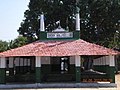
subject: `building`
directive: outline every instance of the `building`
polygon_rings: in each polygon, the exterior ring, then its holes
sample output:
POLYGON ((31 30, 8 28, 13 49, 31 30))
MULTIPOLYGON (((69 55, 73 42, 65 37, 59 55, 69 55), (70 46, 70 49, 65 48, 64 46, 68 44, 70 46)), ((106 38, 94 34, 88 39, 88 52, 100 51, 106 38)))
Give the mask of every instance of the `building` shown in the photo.
POLYGON ((17 82, 21 83, 25 82, 30 83, 41 83, 48 82, 46 83, 53 82, 71 82, 75 83, 88 82, 106 82, 115 83, 115 73, 114 75, 115 67, 115 63, 114 56, 120 54, 119 52, 110 49, 94 44, 90 43, 80 39, 80 25, 79 11, 76 15, 76 30, 72 32, 67 31, 60 27, 60 26, 56 29, 51 32, 46 32, 44 28, 44 19, 43 15, 41 15, 40 34, 40 40, 24 46, 13 49, 0 53, 0 84, 7 83, 13 83, 17 82))

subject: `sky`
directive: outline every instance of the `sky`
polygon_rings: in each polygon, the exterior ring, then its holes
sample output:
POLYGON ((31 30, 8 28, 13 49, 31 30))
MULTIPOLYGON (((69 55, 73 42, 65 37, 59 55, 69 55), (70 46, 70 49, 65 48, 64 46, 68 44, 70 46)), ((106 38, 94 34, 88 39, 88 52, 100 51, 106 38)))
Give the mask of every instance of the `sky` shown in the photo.
POLYGON ((17 30, 19 29, 20 25, 20 24, 22 21, 23 19, 24 21, 24 14, 25 10, 29 9, 28 8, 29 0, 1 0, 0 5, 0 40, 6 41, 15 40, 13 39, 17 38, 18 34, 17 30))

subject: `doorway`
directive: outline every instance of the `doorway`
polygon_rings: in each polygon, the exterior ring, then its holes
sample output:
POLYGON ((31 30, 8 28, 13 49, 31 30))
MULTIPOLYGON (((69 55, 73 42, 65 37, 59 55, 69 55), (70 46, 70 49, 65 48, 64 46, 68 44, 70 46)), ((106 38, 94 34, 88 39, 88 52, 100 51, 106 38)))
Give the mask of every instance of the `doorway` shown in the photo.
POLYGON ((70 62, 69 61, 69 57, 51 57, 51 72, 56 73, 68 73, 69 72, 69 68, 70 62))
POLYGON ((71 74, 70 71, 70 57, 51 57, 50 59, 51 69, 50 74, 45 75, 46 77, 46 78, 45 82, 71 82, 75 81, 74 77, 75 79, 74 74, 71 74))

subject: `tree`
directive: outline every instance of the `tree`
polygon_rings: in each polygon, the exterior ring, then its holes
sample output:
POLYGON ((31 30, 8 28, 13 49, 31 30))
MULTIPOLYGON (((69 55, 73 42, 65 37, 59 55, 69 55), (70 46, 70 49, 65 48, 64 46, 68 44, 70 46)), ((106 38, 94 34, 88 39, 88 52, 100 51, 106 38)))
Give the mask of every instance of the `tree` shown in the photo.
POLYGON ((114 37, 114 36, 118 30, 118 21, 120 18, 120 2, 119 4, 118 0, 84 0, 86 1, 81 0, 84 1, 81 3, 83 3, 81 8, 82 12, 81 18, 82 17, 83 17, 82 22, 82 24, 81 29, 82 27, 81 33, 83 34, 80 36, 84 38, 82 39, 92 42, 102 45, 103 45, 107 47, 109 46, 111 40, 112 41, 114 37))
POLYGON ((0 52, 6 51, 8 48, 8 42, 0 40, 0 52))
POLYGON ((0 40, 0 52, 1 52, 11 49, 19 47, 27 44, 28 42, 27 38, 22 36, 18 36, 16 39, 12 40, 9 42, 0 40))
POLYGON ((21 26, 18 31, 20 35, 22 35, 28 38, 30 40, 28 41, 33 41, 37 39, 38 39, 39 33, 39 17, 42 12, 44 13, 45 17, 45 21, 46 31, 50 31, 56 28, 57 27, 56 23, 59 19, 61 21, 61 25, 63 28, 67 28, 65 27, 69 26, 70 30, 74 30, 75 25, 73 24, 75 23, 74 20, 75 0, 30 0, 29 7, 29 9, 25 11, 25 19, 21 24, 21 26))
MULTIPOLYGON (((112 41, 116 33, 117 30, 118 32, 118 21, 120 18, 120 4, 119 0, 79 0, 78 8, 79 7, 80 7, 81 25, 81 39, 83 39, 87 41, 96 43, 102 45, 109 47, 110 41, 112 41)), ((64 29, 65 28, 68 26, 70 31, 76 30, 75 29, 75 6, 76 0, 30 0, 29 7, 28 11, 27 9, 24 14, 25 18, 21 24, 20 28, 18 30, 19 34, 24 36, 28 38, 29 42, 31 42, 35 40, 38 40, 39 34, 39 17, 42 12, 44 13, 45 17, 45 21, 46 31, 50 31, 56 28, 57 27, 56 23, 59 19, 61 21, 61 25, 64 29)))
POLYGON ((9 44, 9 49, 11 49, 19 47, 27 44, 28 42, 27 38, 22 36, 19 36, 15 39, 10 41, 9 44))

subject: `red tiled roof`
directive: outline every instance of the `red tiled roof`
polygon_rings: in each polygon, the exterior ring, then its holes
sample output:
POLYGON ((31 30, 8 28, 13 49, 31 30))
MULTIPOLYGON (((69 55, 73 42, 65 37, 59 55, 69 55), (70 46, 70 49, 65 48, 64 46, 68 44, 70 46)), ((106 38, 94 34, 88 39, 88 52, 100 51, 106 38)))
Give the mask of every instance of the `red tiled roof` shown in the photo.
POLYGON ((117 55, 118 53, 118 52, 111 49, 106 48, 95 44, 90 43, 80 39, 81 40, 62 40, 54 41, 56 40, 37 41, 27 45, 13 49, 6 51, 2 53, 0 53, 0 55, 2 55, 6 57, 15 56, 67 56, 82 55, 117 55))

